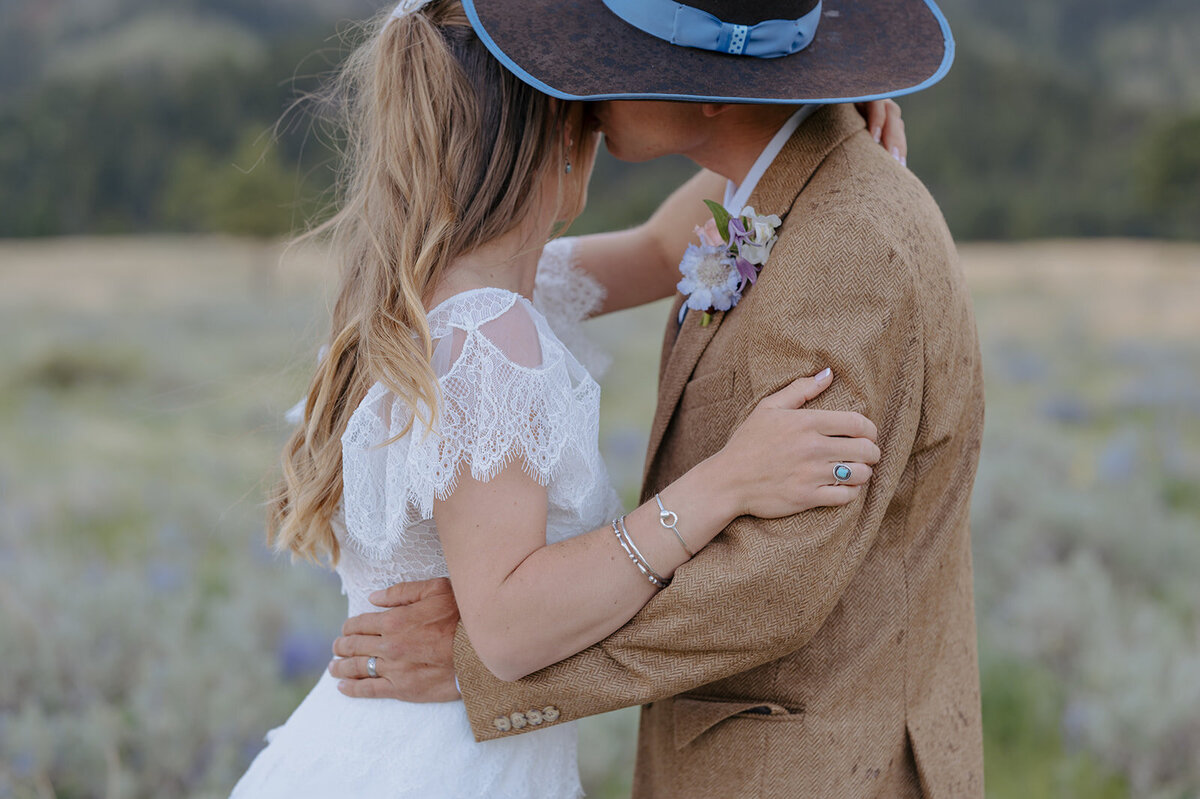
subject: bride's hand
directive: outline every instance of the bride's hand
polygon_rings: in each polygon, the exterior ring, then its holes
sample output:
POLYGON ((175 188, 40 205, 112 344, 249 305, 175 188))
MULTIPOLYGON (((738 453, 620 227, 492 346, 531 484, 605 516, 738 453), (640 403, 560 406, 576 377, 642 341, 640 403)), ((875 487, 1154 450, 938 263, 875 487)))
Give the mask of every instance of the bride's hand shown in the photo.
POLYGON ((893 100, 887 99, 855 104, 856 108, 866 121, 868 129, 875 141, 881 144, 898 161, 903 165, 907 165, 907 141, 900 106, 893 100))
POLYGON ((722 460, 721 473, 728 475, 735 506, 741 514, 767 518, 787 516, 817 507, 843 505, 857 498, 872 475, 872 466, 880 460, 876 425, 859 413, 802 409, 803 405, 824 391, 833 381, 828 369, 814 377, 798 379, 781 390, 764 398, 738 427, 722 450, 714 457, 722 460), (850 475, 842 481, 834 475, 839 466, 849 467, 850 475))

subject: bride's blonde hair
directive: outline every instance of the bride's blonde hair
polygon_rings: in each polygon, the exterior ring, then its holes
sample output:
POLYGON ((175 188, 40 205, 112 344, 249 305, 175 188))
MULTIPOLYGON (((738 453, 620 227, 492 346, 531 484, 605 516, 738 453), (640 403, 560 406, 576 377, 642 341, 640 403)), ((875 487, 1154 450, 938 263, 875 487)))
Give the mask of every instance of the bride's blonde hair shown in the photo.
POLYGON ((303 423, 293 432, 282 454, 283 478, 270 502, 268 538, 275 548, 314 560, 336 562, 340 551, 330 523, 343 494, 341 438, 349 417, 373 382, 381 381, 410 407, 437 408, 437 382, 430 365, 433 346, 424 307, 449 262, 516 228, 527 215, 537 213, 540 187, 548 169, 564 169, 563 127, 570 108, 518 80, 495 60, 474 33, 458 0, 435 0, 417 12, 395 19, 380 15, 362 45, 349 58, 322 104, 335 110, 345 139, 337 215, 308 235, 330 233, 342 265, 328 348, 308 389, 303 423))

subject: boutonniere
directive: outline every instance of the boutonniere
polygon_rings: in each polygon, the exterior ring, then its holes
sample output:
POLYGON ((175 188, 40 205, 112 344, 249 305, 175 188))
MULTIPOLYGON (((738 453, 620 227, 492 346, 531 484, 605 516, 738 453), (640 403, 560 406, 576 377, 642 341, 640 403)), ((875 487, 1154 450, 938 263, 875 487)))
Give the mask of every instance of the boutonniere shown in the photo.
POLYGON ((695 228, 701 244, 689 244, 679 265, 683 277, 676 286, 687 298, 680 312, 680 324, 689 309, 703 311, 701 326, 708 326, 712 311, 727 311, 739 302, 747 286, 756 282, 759 271, 765 263, 777 239, 776 231, 781 224, 780 216, 760 215, 749 205, 737 216, 731 215, 722 205, 710 200, 704 200, 713 216, 706 224, 695 228))

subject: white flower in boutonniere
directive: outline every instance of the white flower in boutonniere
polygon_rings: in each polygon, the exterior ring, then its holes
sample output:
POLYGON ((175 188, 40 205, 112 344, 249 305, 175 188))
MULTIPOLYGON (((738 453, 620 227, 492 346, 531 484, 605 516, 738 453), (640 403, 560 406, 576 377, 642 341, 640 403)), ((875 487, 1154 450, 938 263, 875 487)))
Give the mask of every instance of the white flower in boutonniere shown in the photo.
POLYGON ((676 286, 687 298, 680 314, 680 323, 688 309, 703 311, 701 325, 706 326, 711 320, 711 311, 728 311, 739 302, 747 285, 755 283, 760 269, 765 264, 777 239, 777 230, 782 221, 775 215, 758 215, 752 207, 746 207, 739 216, 732 216, 720 204, 705 200, 714 217, 705 226, 695 228, 701 244, 688 246, 678 267, 683 277, 676 286))
POLYGON ((740 238, 739 255, 752 264, 760 267, 766 262, 777 238, 775 231, 782 224, 778 215, 758 216, 753 207, 747 206, 743 212, 741 219, 731 219, 730 226, 732 234, 740 238))
POLYGON ((729 310, 739 298, 742 279, 733 260, 725 253, 725 247, 689 244, 679 265, 683 277, 678 284, 678 289, 687 296, 686 308, 704 311, 713 310, 729 310))

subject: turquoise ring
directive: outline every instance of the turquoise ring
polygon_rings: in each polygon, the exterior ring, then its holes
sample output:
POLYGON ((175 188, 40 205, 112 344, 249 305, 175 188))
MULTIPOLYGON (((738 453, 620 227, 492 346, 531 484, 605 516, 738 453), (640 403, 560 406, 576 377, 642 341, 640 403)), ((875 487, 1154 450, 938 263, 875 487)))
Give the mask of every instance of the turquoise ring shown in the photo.
POLYGON ((845 463, 840 463, 835 466, 833 471, 835 479, 835 484, 843 484, 850 480, 852 476, 852 470, 845 463))

